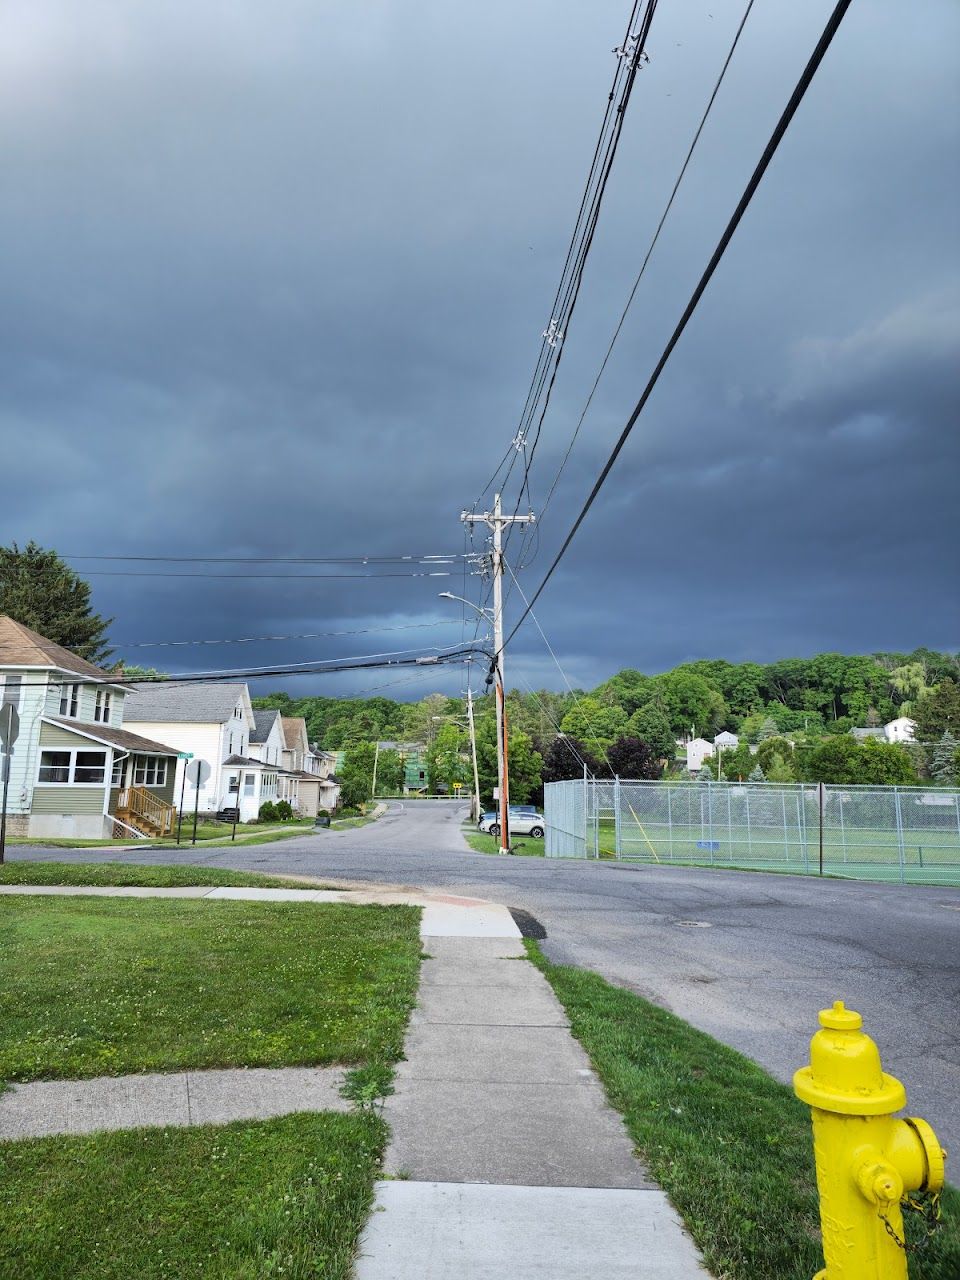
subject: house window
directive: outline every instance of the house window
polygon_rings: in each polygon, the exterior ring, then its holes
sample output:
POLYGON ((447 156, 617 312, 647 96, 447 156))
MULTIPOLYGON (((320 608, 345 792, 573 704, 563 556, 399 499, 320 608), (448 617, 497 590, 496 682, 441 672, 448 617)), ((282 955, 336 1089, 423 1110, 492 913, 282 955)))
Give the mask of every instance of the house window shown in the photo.
POLYGON ((167 763, 164 757, 139 755, 135 758, 134 771, 134 785, 150 787, 154 786, 161 787, 166 784, 166 771, 167 763))
POLYGON ((252 797, 254 795, 255 785, 255 775, 251 773, 244 774, 244 795, 252 797))
POLYGON ((4 683, 2 705, 11 705, 19 707, 22 678, 21 674, 7 674, 4 679, 4 683))
POLYGON ((111 691, 103 689, 97 689, 94 713, 94 721, 102 723, 108 723, 110 718, 111 691))
POLYGON ((105 769, 106 753, 102 751, 77 751, 73 780, 77 784, 102 784, 105 776, 105 769))
POLYGON ((69 784, 70 776, 71 753, 67 751, 43 751, 40 757, 39 782, 69 784))
POLYGON ((79 685, 75 683, 67 685, 62 685, 60 689, 59 714, 64 717, 77 718, 78 708, 79 685))
POLYGON ((121 756, 114 758, 112 765, 111 778, 111 787, 121 787, 123 779, 123 768, 126 757, 121 756))

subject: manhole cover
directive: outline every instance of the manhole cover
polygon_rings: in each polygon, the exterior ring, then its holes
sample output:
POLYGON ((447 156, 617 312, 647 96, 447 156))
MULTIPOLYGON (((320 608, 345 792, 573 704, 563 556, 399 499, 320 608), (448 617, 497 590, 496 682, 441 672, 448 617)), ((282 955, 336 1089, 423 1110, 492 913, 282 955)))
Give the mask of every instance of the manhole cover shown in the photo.
POLYGON ((707 928, 712 927, 710 923, 701 921, 691 920, 680 920, 675 922, 677 926, 681 927, 696 928, 707 928))

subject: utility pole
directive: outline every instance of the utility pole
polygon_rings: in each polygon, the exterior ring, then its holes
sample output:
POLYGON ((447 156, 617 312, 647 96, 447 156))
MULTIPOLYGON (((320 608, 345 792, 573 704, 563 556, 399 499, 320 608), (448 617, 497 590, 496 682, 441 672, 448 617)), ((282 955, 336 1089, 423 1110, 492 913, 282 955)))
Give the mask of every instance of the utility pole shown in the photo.
POLYGON ((502 535, 504 526, 516 523, 525 524, 534 523, 536 518, 532 513, 525 516, 506 516, 502 515, 501 494, 496 493, 492 512, 478 513, 463 512, 460 519, 467 524, 484 523, 492 530, 493 538, 492 564, 494 611, 493 617, 495 698, 497 719, 497 744, 500 824, 500 856, 510 852, 508 811, 509 803, 509 790, 506 729, 503 643, 503 610, 502 587, 503 568, 502 535))
POLYGON ((467 712, 471 746, 473 775, 473 799, 471 805, 471 817, 473 821, 478 821, 480 812, 480 800, 475 728, 472 697, 472 689, 468 683, 467 696, 467 712))

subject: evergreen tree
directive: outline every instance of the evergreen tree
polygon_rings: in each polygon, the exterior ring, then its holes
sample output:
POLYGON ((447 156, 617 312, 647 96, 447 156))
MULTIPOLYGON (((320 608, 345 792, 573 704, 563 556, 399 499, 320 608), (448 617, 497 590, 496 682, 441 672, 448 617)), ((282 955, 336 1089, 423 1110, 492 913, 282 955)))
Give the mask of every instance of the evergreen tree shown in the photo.
POLYGON ((704 782, 709 782, 714 780, 713 772, 709 766, 705 763, 704 763, 696 775, 698 780, 704 782))
POLYGON ((761 783, 766 782, 766 777, 763 770, 758 763, 752 770, 748 776, 748 782, 761 783))
POLYGON ((90 588, 53 550, 45 550, 31 540, 22 550, 15 542, 9 547, 0 547, 0 612, 10 617, 88 661, 102 664, 112 652, 106 644, 105 634, 112 621, 92 612, 90 601, 90 588))
POLYGON ((760 727, 757 737, 760 742, 778 735, 779 731, 776 721, 769 715, 763 721, 760 727))
POLYGON ((930 770, 931 774, 939 782, 948 786, 956 786, 958 779, 957 754, 960 749, 960 743, 948 729, 943 734, 932 755, 930 770))

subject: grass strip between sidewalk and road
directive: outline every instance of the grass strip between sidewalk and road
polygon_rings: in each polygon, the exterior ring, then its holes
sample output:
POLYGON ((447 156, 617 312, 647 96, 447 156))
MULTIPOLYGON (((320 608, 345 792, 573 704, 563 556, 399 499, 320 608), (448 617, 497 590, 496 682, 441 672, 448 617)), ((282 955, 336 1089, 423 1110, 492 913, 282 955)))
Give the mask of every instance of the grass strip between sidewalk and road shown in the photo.
POLYGON ((295 877, 280 877, 216 868, 182 865, 172 866, 128 863, 73 863, 19 859, 0 865, 0 885, 9 884, 16 885, 182 887, 190 886, 279 888, 322 887, 316 883, 304 884, 295 877))
POLYGON ((401 1054, 405 1026, 415 999, 421 948, 418 909, 401 906, 353 906, 218 900, 16 896, 0 896, 0 1079, 20 1081, 219 1067, 354 1064, 366 1073, 360 1082, 370 1096, 401 1054))
POLYGON ((172 1280, 259 1280, 269 1276, 290 1280, 348 1280, 359 1232, 369 1211, 385 1138, 385 1126, 378 1116, 367 1112, 348 1114, 298 1114, 274 1120, 182 1129, 146 1129, 0 1143, 0 1275, 43 1280, 172 1280))
MULTIPOLYGON (((499 838, 477 830, 473 824, 466 824, 462 829, 463 838, 474 851, 486 854, 499 854, 499 838)), ((527 836, 514 838, 511 852, 513 856, 544 857, 544 839, 527 836)))
MULTIPOLYGON (((756 1064, 665 1010, 585 970, 549 963, 535 942, 525 942, 530 958, 544 973, 567 1012, 573 1032, 586 1049, 614 1107, 621 1112, 643 1161, 676 1207, 717 1280, 808 1280, 822 1266, 819 1219, 809 1108, 756 1064)), ((949 1187, 942 1197, 943 1222, 926 1249, 910 1256, 911 1280, 956 1280, 960 1273, 960 1192, 949 1187)), ((916 1214, 906 1214, 907 1237, 915 1242, 921 1235, 916 1214)))

